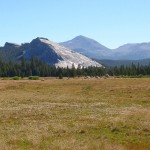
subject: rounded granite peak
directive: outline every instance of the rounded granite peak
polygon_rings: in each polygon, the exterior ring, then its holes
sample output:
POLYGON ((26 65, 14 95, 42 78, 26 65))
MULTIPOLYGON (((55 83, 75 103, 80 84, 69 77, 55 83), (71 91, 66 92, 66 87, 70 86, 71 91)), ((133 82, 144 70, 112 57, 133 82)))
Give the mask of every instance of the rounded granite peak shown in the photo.
POLYGON ((45 40, 49 41, 49 39, 47 38, 42 37, 38 37, 32 40, 33 41, 38 41, 45 40))
POLYGON ((34 39, 30 42, 33 44, 43 43, 43 39, 45 41, 50 41, 46 38, 42 37, 38 37, 34 39))

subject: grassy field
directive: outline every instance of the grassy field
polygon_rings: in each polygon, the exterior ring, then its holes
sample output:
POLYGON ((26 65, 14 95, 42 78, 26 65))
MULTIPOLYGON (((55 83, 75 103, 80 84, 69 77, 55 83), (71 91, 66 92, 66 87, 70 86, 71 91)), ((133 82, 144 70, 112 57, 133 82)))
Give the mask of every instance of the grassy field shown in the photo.
POLYGON ((16 81, 12 80, 0 80, 0 150, 150 150, 150 79, 85 79, 71 79, 67 80, 65 79, 61 80, 57 79, 47 79, 43 80, 32 81, 26 80, 20 80, 16 81))

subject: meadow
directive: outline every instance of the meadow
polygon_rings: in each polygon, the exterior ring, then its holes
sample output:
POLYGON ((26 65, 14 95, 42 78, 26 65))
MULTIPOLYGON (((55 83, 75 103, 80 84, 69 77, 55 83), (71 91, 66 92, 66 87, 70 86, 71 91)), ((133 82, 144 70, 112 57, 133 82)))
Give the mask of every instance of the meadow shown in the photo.
POLYGON ((141 78, 139 79, 133 78, 95 79, 84 79, 80 78, 70 79, 48 79, 35 80, 0 80, 0 150, 150 150, 150 78, 141 78))

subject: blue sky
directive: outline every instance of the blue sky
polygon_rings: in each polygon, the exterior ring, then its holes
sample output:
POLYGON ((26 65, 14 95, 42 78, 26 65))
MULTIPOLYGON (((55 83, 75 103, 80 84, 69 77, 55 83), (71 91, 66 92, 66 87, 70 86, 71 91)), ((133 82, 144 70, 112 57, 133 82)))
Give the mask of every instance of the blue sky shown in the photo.
POLYGON ((28 42, 37 37, 46 37, 56 42, 60 42, 68 40, 73 38, 78 35, 83 35, 92 38, 96 40, 102 44, 110 48, 115 48, 123 44, 130 43, 146 42, 150 42, 150 0, 0 0, 0 46, 3 46, 6 41, 11 42, 19 43, 28 42))

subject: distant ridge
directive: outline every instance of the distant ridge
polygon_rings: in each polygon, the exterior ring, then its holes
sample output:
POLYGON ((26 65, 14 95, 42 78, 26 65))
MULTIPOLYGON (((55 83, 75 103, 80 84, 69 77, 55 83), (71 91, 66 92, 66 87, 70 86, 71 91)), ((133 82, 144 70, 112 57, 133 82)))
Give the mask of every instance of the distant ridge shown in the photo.
POLYGON ((106 66, 113 66, 128 65, 132 64, 132 62, 135 64, 147 65, 149 64, 150 56, 150 43, 146 43, 126 44, 121 46, 116 49, 110 49, 102 45, 96 41, 81 35, 76 37, 69 41, 65 42, 59 44, 51 41, 46 38, 40 37, 34 39, 29 43, 25 43, 20 45, 18 44, 7 42, 5 43, 4 47, 0 47, 0 59, 9 62, 16 62, 20 61, 20 59, 24 57, 27 60, 29 60, 34 56, 42 60, 48 64, 63 67, 71 67, 74 65, 75 67, 82 66, 80 67, 96 66, 101 67, 103 63, 105 67, 106 66), (93 60, 97 60, 97 62, 95 61, 93 60), (66 47, 71 47, 69 48, 66 47))
POLYGON ((126 59, 131 60, 145 59, 150 58, 150 43, 130 43, 132 44, 127 44, 123 45, 118 48, 114 50, 113 51, 113 55, 112 53, 111 59, 120 60, 126 59))
POLYGON ((68 48, 72 49, 89 57, 92 58, 100 60, 102 59, 117 60, 132 60, 145 59, 150 58, 150 43, 146 43, 126 44, 119 47, 115 49, 110 49, 102 45, 96 41, 92 39, 91 39, 81 35, 76 37, 71 40, 65 42, 59 43, 62 45, 68 48))

